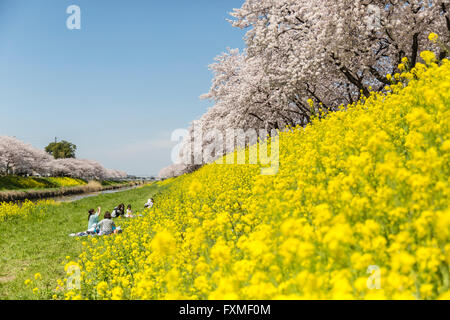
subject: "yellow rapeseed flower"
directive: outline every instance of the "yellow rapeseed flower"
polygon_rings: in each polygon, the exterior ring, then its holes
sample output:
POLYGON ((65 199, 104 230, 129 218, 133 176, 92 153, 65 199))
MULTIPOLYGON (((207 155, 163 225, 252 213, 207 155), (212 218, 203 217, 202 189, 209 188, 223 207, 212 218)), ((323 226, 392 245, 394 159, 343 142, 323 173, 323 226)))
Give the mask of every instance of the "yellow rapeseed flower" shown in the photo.
POLYGON ((439 37, 438 36, 436 33, 430 33, 428 37, 428 39, 432 42, 436 43, 439 37))
MULTIPOLYGON (((194 173, 161 182, 165 190, 154 198, 158 204, 152 214, 123 222, 124 232, 119 236, 87 238, 81 256, 65 266, 76 265, 83 269, 80 290, 65 292, 64 299, 369 299, 449 299, 449 290, 446 281, 450 259, 450 173, 448 164, 450 160, 450 89, 450 62, 446 59, 437 65, 433 52, 423 52, 421 56, 427 65, 418 63, 413 70, 392 76, 399 82, 391 84, 387 93, 374 92, 365 99, 303 127, 289 128, 279 132, 280 152, 279 172, 273 176, 261 175, 260 164, 235 165, 214 163, 206 165, 194 173)), ((234 153, 248 154, 257 145, 234 153)), ((68 279, 57 281, 62 289, 68 279)))

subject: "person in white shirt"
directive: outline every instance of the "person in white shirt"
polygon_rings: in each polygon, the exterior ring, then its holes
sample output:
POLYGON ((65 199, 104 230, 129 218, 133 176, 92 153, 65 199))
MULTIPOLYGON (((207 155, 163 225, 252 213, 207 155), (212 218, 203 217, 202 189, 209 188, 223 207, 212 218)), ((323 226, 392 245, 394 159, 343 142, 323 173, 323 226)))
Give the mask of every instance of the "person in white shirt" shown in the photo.
POLYGON ((133 214, 130 203, 127 207, 127 212, 126 210, 125 218, 133 218, 133 214))
POLYGON ((144 209, 151 208, 153 207, 154 203, 153 198, 149 198, 151 199, 148 199, 147 203, 144 205, 144 209))

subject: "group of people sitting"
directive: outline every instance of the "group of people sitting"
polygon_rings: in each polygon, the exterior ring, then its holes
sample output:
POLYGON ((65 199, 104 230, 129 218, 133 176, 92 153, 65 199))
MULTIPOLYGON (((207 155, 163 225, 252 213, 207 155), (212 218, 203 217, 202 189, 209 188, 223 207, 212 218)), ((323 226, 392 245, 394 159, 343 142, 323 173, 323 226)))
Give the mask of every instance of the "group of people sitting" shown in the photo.
MULTIPOLYGON (((121 227, 116 227, 115 223, 113 219, 120 217, 129 218, 134 218, 135 216, 132 211, 131 205, 127 205, 126 213, 124 204, 120 204, 114 208, 112 212, 106 211, 104 215, 104 219, 99 222, 99 218, 101 211, 101 207, 98 207, 96 212, 94 209, 90 209, 88 213, 88 228, 85 232, 73 233, 69 236, 77 236, 100 235, 98 236, 107 235, 121 233, 122 231, 121 227)), ((152 208, 154 203, 151 197, 145 205, 143 209, 152 208)))

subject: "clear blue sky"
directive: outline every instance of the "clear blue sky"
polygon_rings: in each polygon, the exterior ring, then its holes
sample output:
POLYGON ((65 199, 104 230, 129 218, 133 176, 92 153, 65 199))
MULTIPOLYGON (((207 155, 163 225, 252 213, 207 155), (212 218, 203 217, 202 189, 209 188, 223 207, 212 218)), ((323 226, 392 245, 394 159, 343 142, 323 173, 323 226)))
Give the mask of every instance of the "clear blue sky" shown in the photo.
POLYGON ((77 157, 99 160, 105 167, 124 170, 132 174, 156 174, 162 167, 170 164, 170 152, 175 143, 170 143, 170 134, 174 129, 187 127, 190 122, 203 114, 211 103, 197 98, 209 90, 212 76, 207 67, 214 57, 228 48, 242 48, 244 32, 231 26, 226 20, 230 11, 241 6, 244 0, 176 0, 172 1, 140 0, 0 0, 0 135, 14 136, 42 149, 56 137, 75 143, 78 147, 77 157), (81 8, 81 30, 70 30, 66 28, 67 7, 74 4, 81 8))

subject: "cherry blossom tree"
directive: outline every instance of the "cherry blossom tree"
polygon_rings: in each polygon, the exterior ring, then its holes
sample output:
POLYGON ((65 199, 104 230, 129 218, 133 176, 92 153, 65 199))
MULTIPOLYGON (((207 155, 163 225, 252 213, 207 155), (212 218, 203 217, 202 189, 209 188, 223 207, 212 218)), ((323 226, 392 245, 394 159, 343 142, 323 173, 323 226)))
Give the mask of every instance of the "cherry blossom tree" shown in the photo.
POLYGON ((52 158, 43 151, 34 148, 30 145, 12 137, 0 136, 0 174, 30 174, 37 173, 43 175, 49 172, 49 168, 48 164, 52 158))
POLYGON ((70 158, 66 159, 55 159, 44 151, 35 148, 29 144, 23 142, 15 138, 6 136, 0 136, 0 175, 8 175, 12 174, 21 175, 61 176, 67 176, 76 178, 80 178, 88 180, 94 180, 117 179, 124 178, 128 175, 122 171, 106 169, 98 162, 91 160, 70 158))
POLYGON ((179 176, 183 174, 188 172, 188 168, 189 167, 184 164, 172 164, 160 170, 158 177, 162 179, 166 179, 179 176))
POLYGON ((52 175, 59 176, 67 176, 77 178, 82 178, 88 180, 95 180, 118 179, 124 178, 128 175, 125 172, 116 170, 112 170, 104 168, 101 164, 93 160, 70 158, 65 159, 56 159, 52 161, 51 165, 52 171, 52 175))
MULTIPOLYGON (((247 48, 242 52, 234 48, 218 56, 210 67, 214 75, 210 91, 201 98, 212 100, 214 105, 199 119, 192 123, 183 142, 180 153, 185 165, 174 165, 162 170, 164 175, 178 174, 192 170, 200 164, 212 161, 225 153, 234 151, 227 145, 214 151, 213 156, 205 157, 204 151, 217 135, 223 135, 227 129, 282 129, 286 126, 305 125, 313 115, 321 117, 343 105, 350 104, 369 94, 371 90, 380 91, 390 83, 386 75, 397 73, 399 63, 412 67, 418 62, 420 50, 433 50, 442 60, 448 53, 426 38, 432 32, 437 33, 442 41, 448 44, 450 39, 450 0, 328 0, 246 0, 242 7, 231 12, 233 26, 248 30, 245 37, 247 48)), ((236 148, 248 142, 242 141, 232 146, 236 148)))
MULTIPOLYGON (((430 32, 437 32, 447 44, 450 35, 449 0, 424 1, 420 0, 405 1, 395 0, 331 0, 326 2, 319 0, 247 0, 240 9, 235 9, 231 15, 235 18, 231 23, 236 27, 249 29, 246 35, 248 58, 257 57, 261 58, 271 87, 269 91, 271 95, 282 95, 289 99, 289 103, 298 107, 307 106, 307 100, 311 99, 318 104, 324 112, 331 111, 340 105, 354 102, 362 95, 368 95, 371 87, 375 90, 381 90, 389 82, 385 74, 396 72, 402 59, 406 57, 412 67, 417 62, 419 52, 425 49, 439 51, 426 39, 430 32)), ((438 51, 442 59, 447 53, 438 51)))

